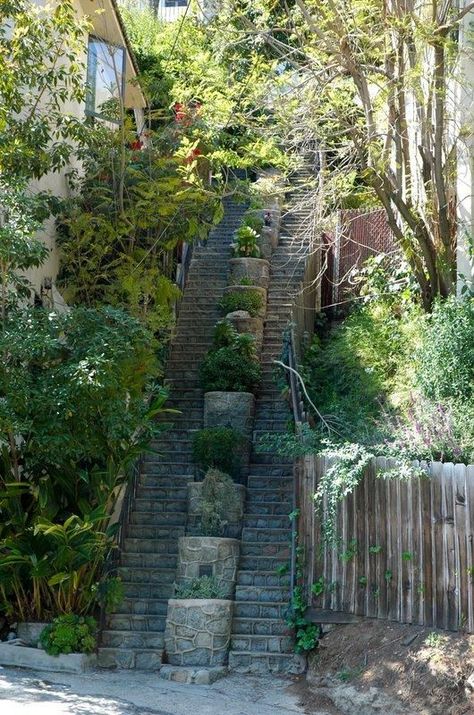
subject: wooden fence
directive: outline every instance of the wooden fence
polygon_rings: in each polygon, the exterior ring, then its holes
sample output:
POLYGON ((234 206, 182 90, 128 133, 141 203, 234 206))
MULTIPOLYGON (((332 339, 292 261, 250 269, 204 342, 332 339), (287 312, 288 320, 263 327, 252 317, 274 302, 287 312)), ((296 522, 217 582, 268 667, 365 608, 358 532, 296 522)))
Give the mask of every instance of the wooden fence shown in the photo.
POLYGON ((314 510, 314 494, 327 463, 324 459, 308 455, 297 463, 295 473, 300 513, 298 526, 299 542, 304 560, 304 581, 308 588, 308 603, 316 607, 365 616, 455 630, 461 629, 474 633, 474 566, 473 545, 474 523, 474 466, 434 463, 427 471, 430 476, 405 480, 383 478, 381 472, 396 465, 395 461, 378 458, 371 466, 355 491, 343 500, 337 514, 337 545, 328 547, 321 538, 321 518, 314 510), (322 594, 311 597, 311 586, 315 582, 322 594))

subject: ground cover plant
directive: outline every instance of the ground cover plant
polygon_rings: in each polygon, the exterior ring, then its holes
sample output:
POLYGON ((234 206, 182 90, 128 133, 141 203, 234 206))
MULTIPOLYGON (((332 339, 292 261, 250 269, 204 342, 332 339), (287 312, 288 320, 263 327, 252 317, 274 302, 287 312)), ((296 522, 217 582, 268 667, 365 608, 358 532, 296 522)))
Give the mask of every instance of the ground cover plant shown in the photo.
POLYGON ((261 293, 255 290, 248 290, 244 291, 230 291, 223 296, 219 303, 219 306, 225 315, 232 312, 239 311, 246 311, 253 317, 257 316, 262 308, 263 304, 263 299, 261 293))

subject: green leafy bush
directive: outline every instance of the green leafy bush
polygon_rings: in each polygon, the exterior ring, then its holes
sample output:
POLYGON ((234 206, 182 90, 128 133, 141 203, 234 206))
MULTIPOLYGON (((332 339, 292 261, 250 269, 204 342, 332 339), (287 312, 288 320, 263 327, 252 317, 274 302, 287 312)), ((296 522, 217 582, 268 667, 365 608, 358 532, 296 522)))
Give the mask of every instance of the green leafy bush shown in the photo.
POLYGON ((218 582, 214 577, 206 576, 198 577, 188 584, 180 584, 175 586, 175 599, 222 599, 226 597, 224 590, 220 586, 218 582))
POLYGON ((209 469, 202 483, 201 522, 201 528, 203 535, 210 536, 222 536, 229 521, 229 515, 237 513, 240 503, 238 493, 235 485, 232 479, 228 474, 216 469, 209 469))
POLYGON ((241 462, 240 452, 245 442, 244 437, 234 429, 227 427, 216 427, 199 430, 195 435, 193 441, 193 460, 204 472, 211 468, 215 468, 232 475, 238 474, 241 462))
POLYGON ((262 217, 257 213, 252 211, 245 214, 243 221, 244 225, 251 228, 258 233, 259 235, 264 225, 264 221, 262 217))
POLYGON ((416 355, 417 367, 417 381, 422 391, 427 398, 439 401, 455 399, 469 400, 474 394, 474 298, 457 299, 453 296, 445 301, 436 303, 423 331, 421 345, 416 355))
POLYGON ((66 614, 54 619, 52 623, 43 630, 40 636, 40 642, 46 652, 50 655, 57 656, 61 654, 80 653, 93 653, 97 646, 96 634, 97 630, 97 623, 93 617, 82 617, 71 614, 66 614))
POLYGON ((261 293, 255 290, 250 290, 246 291, 241 291, 229 292, 224 295, 219 304, 220 309, 226 314, 236 311, 246 311, 253 317, 257 316, 261 310, 263 305, 263 299, 261 293))
POLYGON ((252 335, 244 333, 238 333, 229 321, 219 321, 215 329, 213 346, 204 359, 200 367, 200 378, 203 389, 209 391, 252 392, 261 380, 261 369, 255 349, 255 340, 252 335))
POLYGON ((258 233, 250 226, 245 224, 240 226, 235 233, 235 240, 232 246, 233 248, 234 256, 239 257, 247 257, 260 258, 260 249, 258 245, 258 233))
POLYGON ((101 569, 113 543, 107 521, 118 490, 128 478, 130 467, 157 431, 156 415, 164 410, 166 392, 150 384, 156 369, 151 335, 137 320, 116 309, 74 309, 63 315, 36 308, 8 312, 0 337, 0 492, 0 608, 14 618, 25 620, 44 620, 62 613, 88 614, 102 597, 96 590, 107 588, 101 577, 101 569), (151 403, 145 399, 145 391, 150 389, 151 403))

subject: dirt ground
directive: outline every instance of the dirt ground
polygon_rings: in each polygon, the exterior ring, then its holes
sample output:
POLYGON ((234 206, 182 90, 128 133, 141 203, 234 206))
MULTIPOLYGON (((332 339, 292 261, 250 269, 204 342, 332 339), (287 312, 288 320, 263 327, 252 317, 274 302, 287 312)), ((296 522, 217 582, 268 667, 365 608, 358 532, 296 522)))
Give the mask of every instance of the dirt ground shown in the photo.
POLYGON ((361 623, 334 627, 322 638, 318 650, 311 656, 306 678, 293 686, 301 698, 301 703, 308 714, 323 710, 332 715, 370 715, 382 712, 386 715, 409 714, 432 715, 474 715, 474 695, 468 680, 471 675, 474 689, 474 636, 392 623, 368 620, 361 623))

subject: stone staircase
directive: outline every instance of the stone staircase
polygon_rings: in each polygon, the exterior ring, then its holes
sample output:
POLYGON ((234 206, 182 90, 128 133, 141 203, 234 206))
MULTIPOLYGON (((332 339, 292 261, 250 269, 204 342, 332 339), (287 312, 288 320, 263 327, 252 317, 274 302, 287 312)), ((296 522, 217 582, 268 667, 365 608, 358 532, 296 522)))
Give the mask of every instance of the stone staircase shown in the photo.
MULTIPOLYGON (((290 598, 289 571, 291 531, 292 527, 289 517, 292 507, 292 462, 281 457, 258 453, 254 448, 251 459, 241 545, 241 556, 236 589, 232 638, 229 665, 231 669, 243 672, 300 672, 304 665, 301 657, 294 654, 293 640, 285 621, 290 598)), ((268 432, 286 433, 291 415, 275 379, 276 367, 273 360, 280 359, 283 346, 283 335, 291 317, 292 300, 302 281, 308 247, 301 238, 309 218, 309 209, 304 207, 295 211, 290 211, 283 217, 279 245, 271 259, 270 282, 262 354, 263 380, 256 402, 256 413, 254 427, 254 446, 262 434, 268 432)), ((303 168, 296 173, 292 180, 293 196, 290 200, 290 207, 300 203, 301 196, 312 176, 311 171, 303 168)))
MULTIPOLYGON (((145 456, 120 558, 119 572, 123 580, 125 599, 117 611, 109 617, 106 629, 102 631, 99 658, 100 667, 156 670, 161 666, 168 599, 172 597, 177 565, 178 537, 185 534, 187 514, 187 483, 195 477, 191 456, 193 432, 203 427, 203 395, 198 378, 199 364, 210 346, 214 327, 220 315, 217 305, 227 283, 231 241, 247 207, 229 200, 225 202, 225 218, 212 233, 206 245, 195 249, 166 370, 167 384, 170 389, 169 405, 182 413, 169 418, 173 425, 153 446, 158 453, 145 456)), ((285 621, 290 595, 288 567, 290 556, 291 523, 288 516, 292 507, 292 462, 253 450, 248 481, 246 512, 244 519, 229 665, 231 669, 249 672, 299 672, 302 660, 293 653, 293 642, 285 621)), ((308 247, 301 241, 302 227, 308 220, 308 210, 296 208, 283 218, 279 245, 271 259, 271 276, 262 355, 263 381, 257 397, 254 430, 254 443, 267 431, 285 433, 291 415, 275 381, 275 360, 281 357, 284 333, 291 316, 292 300, 302 281, 308 247)), ((296 207, 312 172, 301 168, 293 178, 294 200, 289 203, 296 207)))
POLYGON ((177 561, 178 537, 185 534, 187 503, 187 482, 193 480, 194 469, 191 459, 192 431, 203 427, 203 394, 198 383, 198 367, 212 340, 213 329, 220 316, 217 305, 227 283, 229 247, 246 207, 226 199, 224 219, 211 234, 207 244, 194 250, 185 292, 181 305, 177 327, 166 369, 167 383, 170 389, 170 406, 181 411, 180 415, 172 416, 173 427, 152 445, 160 453, 145 456, 120 561, 119 572, 123 580, 125 598, 118 611, 109 617, 107 628, 102 633, 98 665, 110 668, 133 668, 155 670, 161 666, 168 598, 172 597, 177 561))

